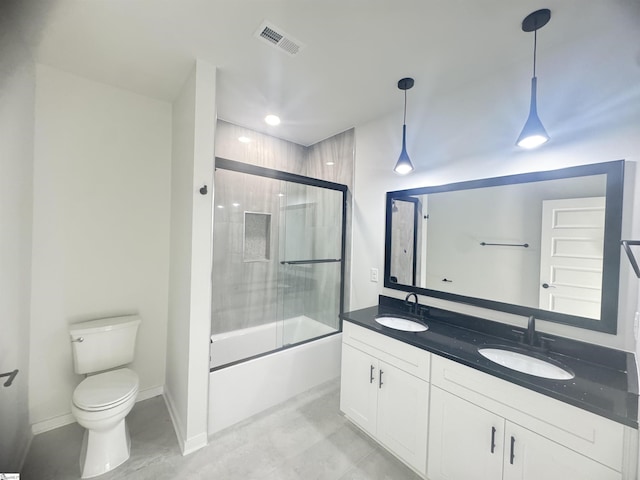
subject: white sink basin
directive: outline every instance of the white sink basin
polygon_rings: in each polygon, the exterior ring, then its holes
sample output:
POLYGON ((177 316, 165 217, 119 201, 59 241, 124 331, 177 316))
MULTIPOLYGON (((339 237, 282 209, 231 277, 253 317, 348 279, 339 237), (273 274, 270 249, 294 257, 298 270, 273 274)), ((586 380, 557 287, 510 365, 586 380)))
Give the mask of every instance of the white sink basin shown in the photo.
POLYGON ((572 379, 575 375, 571 372, 549 361, 525 354, 505 349, 499 348, 485 347, 487 348, 479 348, 478 351, 481 355, 490 360, 505 367, 527 374, 549 379, 564 380, 572 379))
POLYGON ((383 316, 375 317, 375 321, 384 326, 392 329, 410 332, 418 332, 425 331, 429 328, 427 326, 421 323, 406 318, 391 316, 393 315, 381 315, 383 316))

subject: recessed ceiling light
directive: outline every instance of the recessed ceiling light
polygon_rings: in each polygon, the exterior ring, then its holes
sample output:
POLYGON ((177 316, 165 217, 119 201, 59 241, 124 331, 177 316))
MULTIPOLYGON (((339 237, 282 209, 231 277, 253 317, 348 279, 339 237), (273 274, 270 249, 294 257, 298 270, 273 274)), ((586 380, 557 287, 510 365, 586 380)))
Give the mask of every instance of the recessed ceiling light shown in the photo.
POLYGON ((333 161, 330 161, 326 162, 326 165, 331 166, 335 165, 334 164, 334 162, 333 161))
POLYGON ((241 206, 240 205, 240 204, 236 202, 235 202, 231 204, 235 207, 241 206))
POLYGON ((283 193, 278 193, 278 197, 283 197, 286 195, 283 193))
POLYGON ((241 136, 237 139, 242 143, 250 143, 251 141, 252 140, 248 137, 244 136, 241 136))
POLYGON ((265 122, 270 125, 272 126, 276 126, 280 124, 281 121, 279 117, 275 115, 270 114, 265 117, 265 122))
POLYGON ((217 205, 217 208, 222 209, 225 207, 222 205, 217 205))

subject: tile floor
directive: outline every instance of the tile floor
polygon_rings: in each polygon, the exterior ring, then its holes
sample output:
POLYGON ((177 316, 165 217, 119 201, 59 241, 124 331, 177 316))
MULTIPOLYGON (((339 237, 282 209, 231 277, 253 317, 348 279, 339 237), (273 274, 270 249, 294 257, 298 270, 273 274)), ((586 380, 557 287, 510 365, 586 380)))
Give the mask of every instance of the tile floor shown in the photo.
MULTIPOLYGON (((331 381, 211 437, 208 446, 188 456, 181 456, 170 419, 162 396, 137 403, 128 418, 132 441, 131 458, 123 466, 95 479, 102 480, 131 479, 247 480, 252 479, 276 480, 313 479, 336 480, 419 480, 418 476, 356 429, 339 413, 339 382, 331 381)), ((83 432, 77 423, 35 436, 21 476, 21 480, 74 480, 80 477, 78 458, 83 432)))

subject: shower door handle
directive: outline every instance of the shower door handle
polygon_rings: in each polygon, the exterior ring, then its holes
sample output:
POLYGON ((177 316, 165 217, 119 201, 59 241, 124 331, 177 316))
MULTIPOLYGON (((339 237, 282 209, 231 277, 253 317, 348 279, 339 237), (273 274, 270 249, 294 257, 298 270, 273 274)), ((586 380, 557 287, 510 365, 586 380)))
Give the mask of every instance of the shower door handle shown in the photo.
POLYGON ((372 365, 370 365, 370 383, 372 384, 374 381, 374 373, 375 367, 372 365))

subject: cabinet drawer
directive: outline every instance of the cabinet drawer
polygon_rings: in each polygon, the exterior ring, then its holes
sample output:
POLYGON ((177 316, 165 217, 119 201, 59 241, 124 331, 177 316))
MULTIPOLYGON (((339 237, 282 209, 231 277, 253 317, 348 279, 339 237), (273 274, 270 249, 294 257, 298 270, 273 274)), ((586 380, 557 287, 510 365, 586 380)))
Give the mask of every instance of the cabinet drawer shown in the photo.
POLYGON ((623 425, 600 416, 465 366, 433 354, 432 361, 432 384, 499 415, 517 424, 612 468, 622 472, 625 430, 623 425))
POLYGON ((397 367, 413 375, 426 381, 429 381, 430 375, 430 362, 431 356, 430 352, 417 348, 368 329, 353 324, 347 321, 343 322, 343 342, 371 355, 372 355, 389 364, 397 367))

